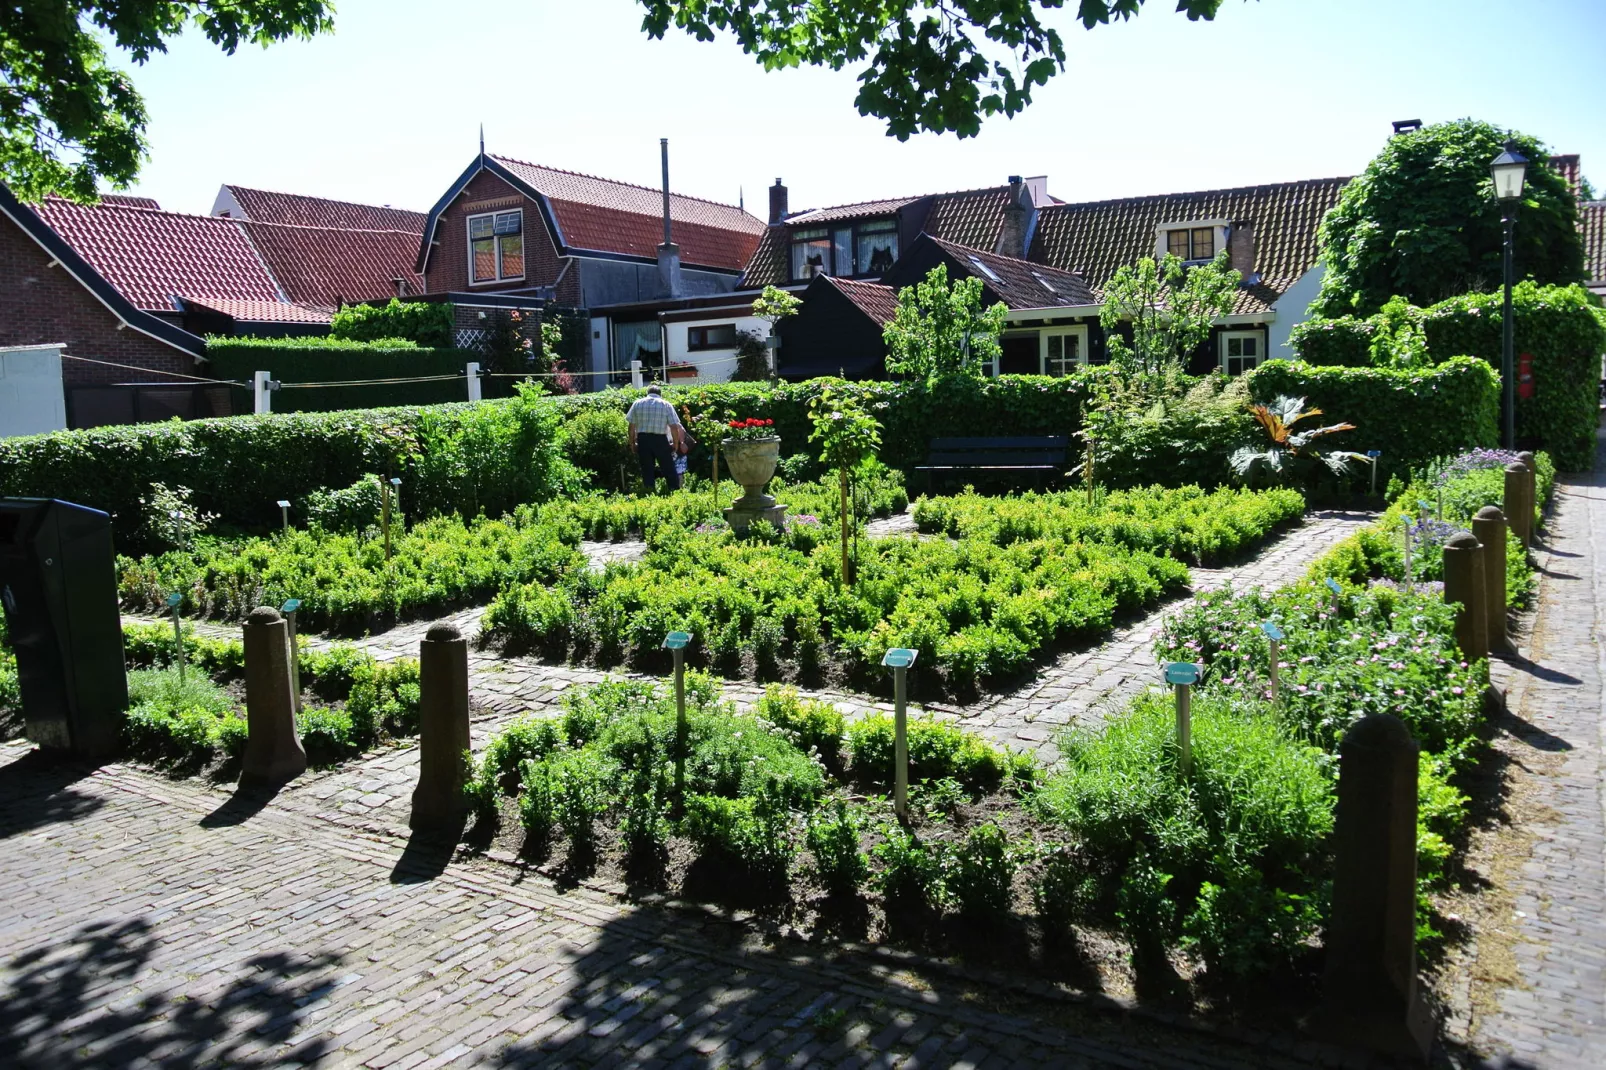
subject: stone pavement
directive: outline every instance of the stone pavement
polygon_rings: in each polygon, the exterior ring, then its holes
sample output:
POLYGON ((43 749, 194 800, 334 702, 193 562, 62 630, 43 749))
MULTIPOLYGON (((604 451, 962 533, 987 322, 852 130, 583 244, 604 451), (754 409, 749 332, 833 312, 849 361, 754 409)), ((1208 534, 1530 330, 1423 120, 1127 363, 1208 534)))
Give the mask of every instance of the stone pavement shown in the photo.
MULTIPOLYGON (((1525 812, 1537 818, 1500 834, 1530 836, 1533 845, 1510 887, 1495 889, 1514 898, 1510 929, 1515 933, 1515 968, 1520 984, 1496 991, 1494 1012, 1472 1024, 1477 1048, 1501 1052, 1497 1066, 1592 1070, 1606 1067, 1606 800, 1603 773, 1603 683, 1606 679, 1606 569, 1606 452, 1598 451, 1595 472, 1559 480, 1554 511, 1538 556, 1542 572, 1538 608, 1526 656, 1497 667, 1497 682, 1508 688, 1517 777, 1524 778, 1525 812)), ((1479 955, 1493 952, 1480 943, 1479 955)))
POLYGON ((12 746, 1 753, 0 790, 0 1008, 0 1063, 21 1068, 357 1066, 394 1070, 460 1066, 808 1066, 1299 1067, 1338 1053, 1287 1042, 1249 1046, 1214 1034, 1170 1028, 1146 1016, 1094 1010, 1038 988, 1005 989, 907 958, 820 949, 790 939, 768 944, 714 913, 628 906, 584 887, 559 894, 548 882, 490 862, 458 862, 426 841, 356 834, 266 796, 225 796, 193 782, 170 782, 118 765, 95 771, 41 765, 12 746))

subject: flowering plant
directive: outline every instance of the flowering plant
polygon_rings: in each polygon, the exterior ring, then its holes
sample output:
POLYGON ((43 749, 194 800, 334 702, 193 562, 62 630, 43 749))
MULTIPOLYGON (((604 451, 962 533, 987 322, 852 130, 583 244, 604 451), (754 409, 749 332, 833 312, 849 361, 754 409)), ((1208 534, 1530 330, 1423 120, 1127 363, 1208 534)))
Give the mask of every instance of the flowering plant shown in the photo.
POLYGON ((729 421, 724 436, 725 440, 750 441, 776 437, 773 420, 749 418, 729 421))

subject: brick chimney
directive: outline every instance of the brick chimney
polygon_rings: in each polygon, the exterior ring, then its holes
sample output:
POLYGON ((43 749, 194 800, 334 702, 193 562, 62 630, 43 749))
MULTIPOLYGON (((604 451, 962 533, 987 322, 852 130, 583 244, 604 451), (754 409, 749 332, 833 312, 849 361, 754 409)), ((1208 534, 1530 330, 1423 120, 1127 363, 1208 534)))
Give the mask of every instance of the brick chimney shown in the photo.
POLYGON ((662 217, 664 242, 657 247, 657 259, 664 296, 673 298, 681 296, 683 288, 679 246, 672 241, 671 198, 669 180, 668 138, 661 140, 662 182, 662 217))
POLYGON ((776 225, 784 221, 788 211, 788 190, 778 176, 774 184, 769 190, 769 225, 776 225))
POLYGON ((1238 221, 1231 224, 1229 240, 1229 267, 1239 272, 1246 283, 1256 272, 1256 245, 1253 226, 1251 221, 1238 221))
POLYGON ((1037 212, 1032 192, 1019 175, 1009 177, 1009 199, 1004 211, 1000 232, 993 252, 1019 259, 1026 259, 1031 233, 1035 224, 1037 212))

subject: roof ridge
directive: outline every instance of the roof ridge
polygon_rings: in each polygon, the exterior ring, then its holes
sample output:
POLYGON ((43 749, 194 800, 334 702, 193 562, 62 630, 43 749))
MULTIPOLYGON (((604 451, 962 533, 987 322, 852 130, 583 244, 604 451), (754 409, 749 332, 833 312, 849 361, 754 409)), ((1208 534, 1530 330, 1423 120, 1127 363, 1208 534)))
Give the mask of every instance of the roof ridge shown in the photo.
POLYGON ((102 209, 161 215, 187 219, 231 223, 240 221, 224 217, 177 211, 158 207, 156 208, 99 201, 93 204, 86 204, 52 194, 41 201, 32 203, 28 206, 33 207, 51 203, 56 203, 78 208, 97 210, 102 209))
POLYGON ((1006 191, 1011 187, 1007 184, 959 190, 941 191, 907 195, 896 195, 870 198, 856 202, 845 202, 840 204, 826 205, 805 209, 796 213, 789 213, 783 223, 792 221, 795 217, 807 215, 811 213, 844 209, 863 205, 899 201, 910 202, 927 198, 957 197, 980 193, 988 193, 1006 191))
POLYGON ((923 231, 921 235, 943 246, 964 250, 968 253, 977 254, 1022 265, 1034 271, 1047 270, 1062 274, 1081 277, 1077 272, 1034 261, 959 243, 923 231))
POLYGON ((375 234, 404 236, 416 241, 420 236, 419 232, 390 228, 368 228, 346 227, 312 224, 290 223, 218 216, 209 218, 218 218, 243 225, 314 231, 331 232, 343 234, 375 234))
POLYGON ((311 194, 297 193, 229 183, 224 183, 225 188, 282 197, 290 197, 307 200, 312 200, 382 211, 393 211, 423 216, 428 214, 424 211, 369 203, 311 194))
MULTIPOLYGON (((579 177, 658 194, 662 194, 662 189, 588 173, 555 167, 539 163, 491 153, 486 153, 488 157, 503 163, 512 163, 575 177, 579 177)), ((750 215, 743 206, 722 202, 709 198, 675 192, 671 189, 670 196, 730 209, 750 215)))
POLYGON ((1082 202, 1065 202, 1043 206, 1038 210, 1086 208, 1178 198, 1241 193, 1287 187, 1318 185, 1337 182, 1348 183, 1357 176, 1335 176, 1329 177, 1283 181, 1213 189, 1141 195, 1082 202))

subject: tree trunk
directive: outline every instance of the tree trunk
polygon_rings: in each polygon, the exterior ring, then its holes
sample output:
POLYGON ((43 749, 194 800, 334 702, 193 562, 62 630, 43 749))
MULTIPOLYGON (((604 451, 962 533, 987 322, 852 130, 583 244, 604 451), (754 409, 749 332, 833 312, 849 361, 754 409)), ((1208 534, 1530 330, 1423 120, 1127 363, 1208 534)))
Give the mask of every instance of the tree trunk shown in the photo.
POLYGON ((840 526, 841 560, 843 581, 846 586, 852 586, 854 581, 849 553, 849 507, 848 472, 845 466, 839 469, 840 489, 840 526))

